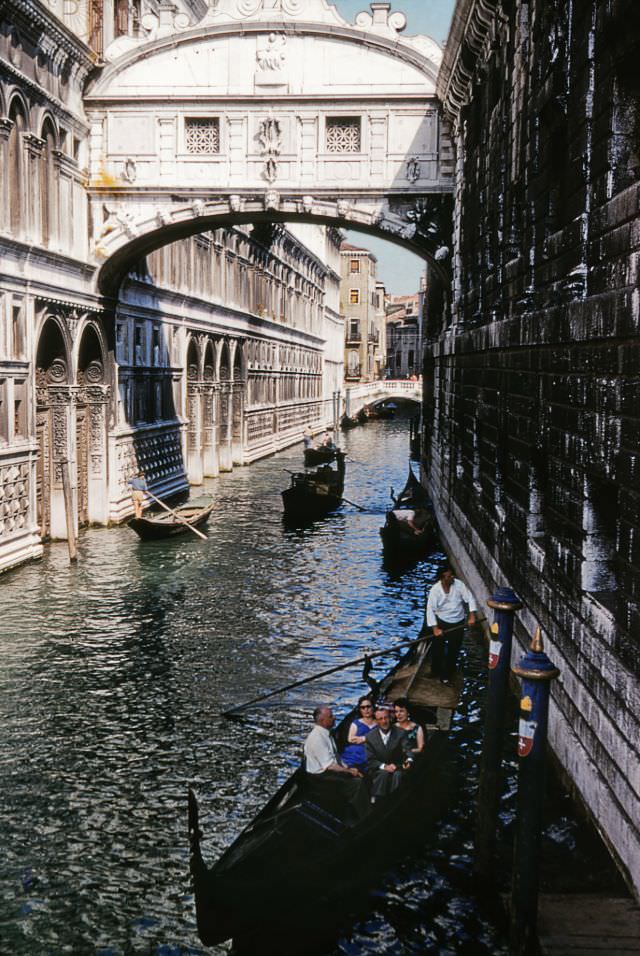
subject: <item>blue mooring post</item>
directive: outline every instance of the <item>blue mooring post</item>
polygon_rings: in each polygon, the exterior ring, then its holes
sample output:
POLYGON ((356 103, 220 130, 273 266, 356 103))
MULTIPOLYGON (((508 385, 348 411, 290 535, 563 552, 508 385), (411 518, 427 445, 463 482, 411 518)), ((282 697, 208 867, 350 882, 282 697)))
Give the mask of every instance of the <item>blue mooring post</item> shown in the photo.
POLYGON ((519 764, 516 824, 510 917, 510 953, 516 956, 530 956, 537 952, 536 932, 539 876, 539 844, 542 825, 545 773, 545 747, 547 735, 548 713, 551 681, 560 673, 544 652, 540 629, 538 628, 527 652, 512 672, 522 679, 518 748, 519 764))
POLYGON ((488 665, 489 671, 485 715, 485 723, 478 798, 475 845, 474 874, 486 887, 492 884, 495 871, 495 850, 501 787, 501 769, 506 705, 509 686, 512 641, 515 613, 522 605, 515 593, 508 587, 498 589, 486 603, 494 610, 495 621, 491 628, 488 665))

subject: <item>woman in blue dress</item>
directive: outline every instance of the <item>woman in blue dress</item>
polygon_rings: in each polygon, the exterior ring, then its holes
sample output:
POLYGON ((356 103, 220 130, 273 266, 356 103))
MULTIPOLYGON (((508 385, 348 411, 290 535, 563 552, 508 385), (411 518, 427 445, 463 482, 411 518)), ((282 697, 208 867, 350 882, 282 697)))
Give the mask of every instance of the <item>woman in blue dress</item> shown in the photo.
POLYGON ((366 771, 367 763, 365 748, 364 744, 366 736, 372 728, 376 726, 374 715, 373 703, 370 697, 362 696, 358 702, 358 715, 350 726, 348 736, 348 743, 340 756, 342 762, 345 766, 354 767, 364 772, 366 771))

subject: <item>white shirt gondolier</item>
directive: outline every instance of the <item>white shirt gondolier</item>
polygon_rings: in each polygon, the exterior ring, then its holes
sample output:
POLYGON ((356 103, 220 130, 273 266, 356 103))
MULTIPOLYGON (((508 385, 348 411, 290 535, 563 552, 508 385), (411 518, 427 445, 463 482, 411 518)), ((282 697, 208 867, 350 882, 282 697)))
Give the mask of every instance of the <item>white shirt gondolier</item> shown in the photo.
POLYGON ((456 665, 464 633, 465 619, 469 626, 473 626, 476 620, 475 615, 477 608, 474 597, 464 583, 456 579, 451 568, 444 568, 439 575, 439 580, 432 587, 429 594, 426 611, 426 624, 433 630, 432 661, 432 676, 437 677, 444 683, 450 683, 455 673, 456 665))

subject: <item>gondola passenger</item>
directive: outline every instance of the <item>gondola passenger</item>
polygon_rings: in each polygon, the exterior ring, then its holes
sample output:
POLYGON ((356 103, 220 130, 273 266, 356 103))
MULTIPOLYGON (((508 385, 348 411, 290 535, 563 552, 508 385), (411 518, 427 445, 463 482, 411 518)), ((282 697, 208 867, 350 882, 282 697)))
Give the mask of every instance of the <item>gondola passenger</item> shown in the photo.
POLYGON ((365 773, 367 766, 367 759, 364 745, 366 737, 370 730, 377 726, 374 716, 373 703, 371 698, 363 695, 358 702, 358 715, 352 723, 349 728, 347 745, 340 756, 343 764, 349 767, 355 767, 365 773))
POLYGON ((313 711, 314 726, 306 739, 304 746, 306 781, 309 795, 322 806, 329 804, 332 808, 335 802, 348 802, 358 818, 364 815, 370 806, 367 788, 361 772, 355 767, 346 767, 339 759, 335 742, 331 734, 335 721, 332 710, 329 706, 321 705, 313 711))
POLYGON ((410 752, 410 746, 404 731, 391 723, 391 709, 386 705, 377 704, 375 711, 377 727, 368 734, 365 741, 372 802, 391 793, 401 784, 403 771, 409 770, 413 762, 413 756, 410 752))
POLYGON ((395 725, 404 731, 410 744, 411 751, 414 755, 421 752, 424 748, 425 739, 423 727, 411 719, 409 712, 407 698, 401 697, 394 701, 395 725))

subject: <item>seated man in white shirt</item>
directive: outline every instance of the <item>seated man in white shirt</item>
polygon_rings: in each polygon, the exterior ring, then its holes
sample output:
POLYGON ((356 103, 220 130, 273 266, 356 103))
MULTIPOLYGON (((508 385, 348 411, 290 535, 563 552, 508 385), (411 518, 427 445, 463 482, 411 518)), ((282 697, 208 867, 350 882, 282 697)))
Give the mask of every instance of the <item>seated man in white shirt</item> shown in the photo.
POLYGON ((365 783, 359 770, 342 765, 339 760, 336 745, 330 732, 336 721, 329 706, 323 705, 316 708, 313 713, 314 727, 307 737, 304 746, 305 767, 310 796, 318 800, 321 805, 334 796, 341 797, 351 805, 358 817, 363 816, 369 808, 369 798, 365 783))
POLYGON ((438 581, 432 587, 429 594, 426 611, 426 622, 433 632, 431 674, 445 684, 449 684, 454 676, 458 657, 464 634, 465 618, 468 610, 467 624, 472 627, 476 622, 475 613, 477 609, 473 595, 461 581, 457 580, 451 567, 446 566, 440 572, 438 581))

